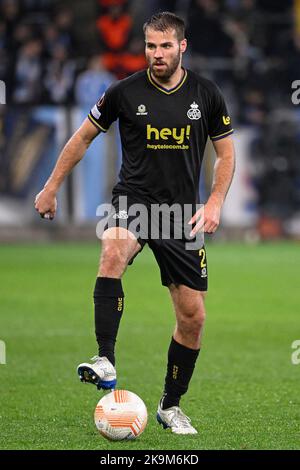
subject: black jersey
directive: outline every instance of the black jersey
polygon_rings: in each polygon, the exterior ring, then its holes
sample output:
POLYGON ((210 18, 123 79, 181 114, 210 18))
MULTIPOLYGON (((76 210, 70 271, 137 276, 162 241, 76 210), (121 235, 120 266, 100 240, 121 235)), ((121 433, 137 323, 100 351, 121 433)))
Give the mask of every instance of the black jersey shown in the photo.
POLYGON ((149 70, 144 70, 113 84, 91 110, 88 117, 93 124, 105 133, 113 121, 118 119, 122 146, 122 164, 119 176, 119 181, 113 190, 114 194, 130 194, 140 201, 153 203, 184 204, 199 202, 199 178, 202 159, 208 136, 214 141, 230 135, 233 131, 224 100, 220 91, 214 83, 201 77, 189 70, 185 70, 182 80, 175 88, 167 90, 154 81, 149 70))

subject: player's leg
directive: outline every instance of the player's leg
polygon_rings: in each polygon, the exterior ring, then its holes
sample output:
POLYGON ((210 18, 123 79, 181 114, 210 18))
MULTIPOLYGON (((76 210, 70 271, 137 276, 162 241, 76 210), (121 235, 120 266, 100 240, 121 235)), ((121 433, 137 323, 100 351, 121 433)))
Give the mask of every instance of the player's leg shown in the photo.
POLYGON ((200 348, 206 314, 205 307, 205 301, 206 291, 202 291, 196 290, 184 285, 177 285, 171 284, 169 288, 174 307, 176 318, 176 324, 173 337, 177 342, 188 348, 195 350, 201 349, 200 348))
POLYGON ((102 248, 97 279, 94 292, 95 316, 95 328, 96 336, 99 347, 99 357, 106 356, 113 365, 115 365, 114 347, 121 317, 123 312, 124 298, 121 279, 131 258, 142 248, 131 232, 123 228, 114 227, 105 231, 102 238, 102 248))
POLYGON ((174 333, 169 347, 168 354, 167 375, 166 373, 164 393, 159 406, 158 415, 158 421, 166 427, 171 427, 173 432, 187 434, 198 432, 191 426, 190 421, 183 413, 179 407, 180 399, 187 391, 199 353, 201 345, 201 338, 203 330, 205 318, 205 309, 204 302, 205 292, 195 290, 183 285, 177 285, 171 284, 169 288, 174 306, 176 317, 176 324, 174 333))
POLYGON ((141 246, 131 232, 119 227, 114 227, 106 230, 103 235, 102 240, 102 248, 98 274, 94 290, 95 326, 96 337, 99 349, 99 356, 95 356, 95 364, 90 364, 86 363, 78 365, 78 373, 82 381, 90 382, 95 384, 100 388, 114 388, 116 384, 115 357, 115 344, 120 322, 122 316, 124 303, 124 296, 121 278, 129 262, 141 248, 141 246))

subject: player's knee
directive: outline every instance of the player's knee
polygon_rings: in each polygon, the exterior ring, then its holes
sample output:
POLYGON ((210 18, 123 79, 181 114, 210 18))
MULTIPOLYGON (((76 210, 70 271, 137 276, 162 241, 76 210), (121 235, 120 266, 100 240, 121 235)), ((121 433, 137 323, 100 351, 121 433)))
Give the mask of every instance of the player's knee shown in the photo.
POLYGON ((110 277, 121 276, 124 271, 126 267, 127 259, 126 255, 119 247, 113 246, 105 246, 102 253, 100 265, 100 269, 99 269, 101 276, 110 277))
POLYGON ((193 332, 197 333, 203 328, 205 321, 206 315, 203 303, 196 303, 196 304, 189 306, 189 308, 183 310, 180 316, 179 321, 179 326, 182 330, 189 331, 189 333, 193 333, 193 332))
POLYGON ((201 295, 200 299, 197 306, 197 313, 198 321, 200 326, 203 327, 205 322, 206 317, 206 313, 204 301, 206 294, 206 292, 203 292, 201 295))
POLYGON ((191 316, 191 321, 195 326, 196 329, 199 329, 203 327, 205 322, 206 314, 204 305, 202 301, 195 303, 194 307, 192 312, 190 312, 191 316))
POLYGON ((204 325, 206 317, 206 314, 205 309, 200 308, 197 313, 197 321, 196 319, 197 324, 201 329, 204 325))
POLYGON ((191 330, 197 333, 201 331, 204 326, 205 320, 205 312, 201 311, 197 311, 194 316, 190 319, 191 330))

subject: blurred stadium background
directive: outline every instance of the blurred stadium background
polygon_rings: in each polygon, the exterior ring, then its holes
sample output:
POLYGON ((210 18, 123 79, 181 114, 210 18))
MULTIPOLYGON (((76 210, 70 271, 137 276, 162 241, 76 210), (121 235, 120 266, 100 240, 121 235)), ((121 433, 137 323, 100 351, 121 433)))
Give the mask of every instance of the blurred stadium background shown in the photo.
MULTIPOLYGON (((300 435, 299 388, 299 366, 291 362, 292 344, 299 336, 300 198, 300 108, 292 103, 292 82, 300 78, 300 0, 180 0, 176 1, 102 0, 0 0, 0 103, 4 102, 4 84, 7 104, 0 104, 0 338, 6 345, 6 366, 0 361, 0 449, 299 449, 300 435), (124 277, 126 308, 117 343, 119 386, 137 392, 145 401, 149 411, 149 424, 141 439, 131 443, 108 443, 97 436, 92 417, 99 395, 96 389, 79 383, 75 366, 95 354, 92 296, 99 252, 96 234, 96 208, 101 203, 110 201, 111 188, 116 181, 121 157, 116 126, 95 141, 60 191, 58 217, 51 223, 39 217, 33 207, 34 198, 45 183, 63 145, 110 83, 145 67, 142 23, 154 12, 166 9, 180 13, 186 20, 189 47, 184 59, 185 65, 216 81, 224 92, 236 131, 237 170, 223 211, 222 224, 208 249, 210 284, 207 306, 208 314, 203 348, 189 393, 183 400, 184 409, 199 429, 199 435, 185 439, 158 430, 155 418, 157 402, 161 394, 166 364, 166 353, 174 323, 172 308, 167 290, 160 285, 159 272, 150 250, 145 249, 124 277)), ((214 155, 208 143, 200 190, 205 201, 210 187, 214 155)))
MULTIPOLYGON (((300 9, 298 0, 190 0, 141 2, 137 0, 0 0, 0 79, 6 84, 6 105, 0 105, 0 241, 43 239, 48 240, 59 238, 88 239, 95 237, 96 208, 100 203, 110 201, 111 189, 116 180, 120 163, 120 146, 115 125, 105 137, 96 139, 86 156, 60 190, 58 216, 55 225, 40 221, 33 208, 34 196, 43 186, 63 145, 87 114, 90 108, 111 82, 129 75, 145 66, 142 24, 154 11, 167 9, 179 13, 186 19, 189 48, 185 56, 185 65, 216 81, 224 92, 236 131, 237 169, 234 182, 224 208, 222 226, 215 238, 257 240, 288 238, 300 239, 300 170, 299 109, 291 103, 292 82, 297 79, 300 62, 300 9)), ((201 191, 204 201, 209 190, 213 163, 213 154, 208 144, 204 175, 201 179, 201 191)))

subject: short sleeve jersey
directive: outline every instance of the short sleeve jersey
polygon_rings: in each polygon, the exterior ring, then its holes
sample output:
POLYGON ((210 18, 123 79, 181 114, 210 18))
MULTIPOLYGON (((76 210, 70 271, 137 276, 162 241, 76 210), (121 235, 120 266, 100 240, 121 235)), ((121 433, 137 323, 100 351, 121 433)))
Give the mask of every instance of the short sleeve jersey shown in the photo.
POLYGON ((208 136, 213 141, 229 136, 233 131, 230 118, 221 92, 215 84, 189 70, 183 69, 183 78, 175 88, 167 90, 154 80, 148 68, 112 85, 90 111, 88 118, 101 132, 106 132, 114 120, 118 119, 122 146, 122 164, 117 185, 113 188, 113 194, 130 194, 135 196, 138 201, 163 204, 162 203, 194 204, 199 202, 199 180, 204 151, 208 136))

